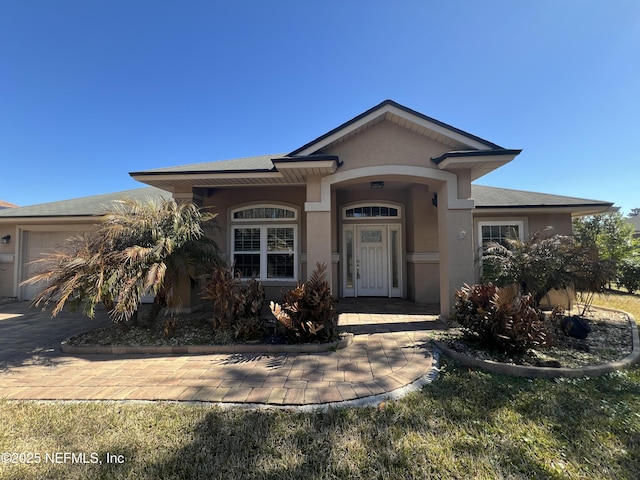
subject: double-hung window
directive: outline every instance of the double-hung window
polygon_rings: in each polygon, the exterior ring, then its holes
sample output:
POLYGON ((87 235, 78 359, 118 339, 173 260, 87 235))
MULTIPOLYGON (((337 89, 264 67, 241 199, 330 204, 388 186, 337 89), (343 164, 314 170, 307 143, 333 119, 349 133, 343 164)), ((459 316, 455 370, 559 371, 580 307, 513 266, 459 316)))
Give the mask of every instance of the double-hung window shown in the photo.
POLYGON ((506 246, 507 240, 523 240, 524 236, 524 222, 517 220, 497 220, 495 221, 482 221, 478 223, 479 238, 480 268, 480 275, 485 279, 494 279, 498 273, 493 262, 484 262, 482 256, 488 242, 495 242, 506 246))
POLYGON ((496 242, 504 245, 506 240, 523 240, 523 221, 483 221, 478 223, 479 229, 479 237, 482 248, 488 242, 496 242))
POLYGON ((291 223, 297 220, 297 211, 288 207, 268 205, 258 205, 234 210, 232 214, 232 235, 231 242, 233 263, 242 277, 248 278, 253 277, 260 280, 296 280, 298 259, 297 254, 298 246, 297 223, 291 223))

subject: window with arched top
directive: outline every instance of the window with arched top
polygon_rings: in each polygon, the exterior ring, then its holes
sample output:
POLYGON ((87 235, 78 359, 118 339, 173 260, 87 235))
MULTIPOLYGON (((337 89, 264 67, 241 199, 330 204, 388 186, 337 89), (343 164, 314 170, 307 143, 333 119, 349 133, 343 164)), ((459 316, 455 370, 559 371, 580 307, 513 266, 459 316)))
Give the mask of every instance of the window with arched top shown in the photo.
POLYGON ((252 205, 233 210, 231 216, 231 251, 235 269, 239 271, 242 277, 263 280, 297 280, 298 246, 298 233, 297 224, 291 222, 297 220, 297 210, 293 208, 279 205, 252 205))
POLYGON ((343 218, 346 219, 373 218, 400 218, 400 211, 397 206, 385 204, 362 204, 343 208, 343 218))
POLYGON ((265 205, 246 207, 233 210, 232 215, 233 220, 271 220, 296 219, 296 210, 288 207, 265 205))

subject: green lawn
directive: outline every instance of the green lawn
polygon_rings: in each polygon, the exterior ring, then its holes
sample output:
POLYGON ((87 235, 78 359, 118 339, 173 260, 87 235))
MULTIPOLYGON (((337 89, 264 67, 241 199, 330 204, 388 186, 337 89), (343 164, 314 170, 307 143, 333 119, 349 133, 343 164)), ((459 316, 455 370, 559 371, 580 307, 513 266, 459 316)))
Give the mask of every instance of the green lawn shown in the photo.
MULTIPOLYGON (((206 478, 323 479, 528 478, 635 479, 640 471, 640 367, 599 378, 555 381, 518 379, 469 370, 443 358, 441 376, 423 391, 377 408, 340 410, 332 414, 234 410, 175 404, 61 403, 0 402, 0 452, 38 452, 43 463, 47 452, 85 452, 89 462, 93 451, 103 464, 76 464, 0 465, 0 479, 58 478, 206 478), (123 464, 105 464, 106 454, 122 455, 123 464)), ((628 295, 613 295, 596 299, 596 304, 623 308, 640 319, 640 297, 628 295)))

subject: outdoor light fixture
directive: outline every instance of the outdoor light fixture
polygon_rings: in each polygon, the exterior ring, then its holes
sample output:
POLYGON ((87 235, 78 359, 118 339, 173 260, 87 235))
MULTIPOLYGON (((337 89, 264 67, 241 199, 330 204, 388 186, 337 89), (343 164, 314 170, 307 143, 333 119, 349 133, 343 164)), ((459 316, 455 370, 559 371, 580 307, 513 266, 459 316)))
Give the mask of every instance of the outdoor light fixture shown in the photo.
POLYGON ((1 240, 3 244, 8 244, 10 243, 11 235, 7 235, 3 237, 2 236, 1 240))
POLYGON ((438 205, 438 200, 437 193, 434 193, 432 200, 432 205, 435 207, 439 206, 438 205))
POLYGON ((383 189, 384 187, 384 181, 374 181, 370 183, 370 188, 373 189, 383 189))

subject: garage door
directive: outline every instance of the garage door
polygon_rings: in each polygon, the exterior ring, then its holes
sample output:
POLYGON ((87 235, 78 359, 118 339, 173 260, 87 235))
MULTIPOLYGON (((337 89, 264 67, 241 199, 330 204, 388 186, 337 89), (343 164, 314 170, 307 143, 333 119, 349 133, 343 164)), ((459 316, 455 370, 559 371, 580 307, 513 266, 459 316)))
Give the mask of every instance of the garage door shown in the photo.
MULTIPOLYGON (((26 280, 35 274, 39 267, 29 263, 48 253, 64 243, 66 239, 79 232, 50 232, 28 231, 23 233, 23 254, 22 279, 26 280)), ((37 284, 25 285, 20 288, 20 298, 23 300, 30 300, 44 286, 39 283, 37 284)))

